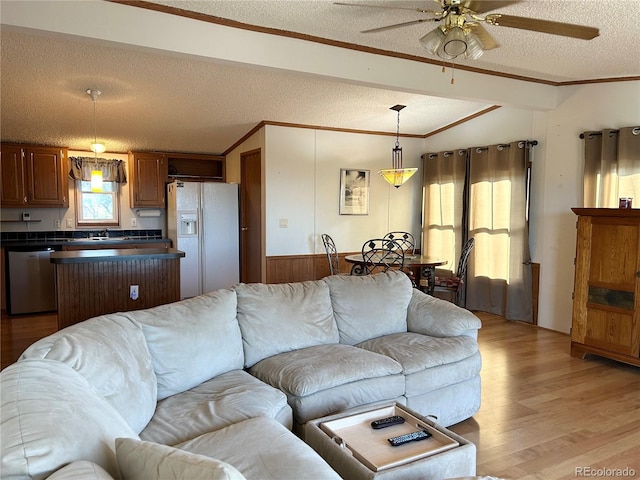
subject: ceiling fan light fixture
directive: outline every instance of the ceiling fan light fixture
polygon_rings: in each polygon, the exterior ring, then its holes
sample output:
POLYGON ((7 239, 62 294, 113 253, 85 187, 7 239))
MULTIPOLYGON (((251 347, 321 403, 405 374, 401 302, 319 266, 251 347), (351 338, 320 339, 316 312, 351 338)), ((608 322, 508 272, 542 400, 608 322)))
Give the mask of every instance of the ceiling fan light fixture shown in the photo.
POLYGON ((467 49, 465 53, 465 58, 474 60, 479 58, 483 55, 484 49, 482 44, 479 38, 472 32, 467 32, 466 37, 467 49))
POLYGON ((450 57, 455 58, 460 55, 464 54, 467 49, 467 45, 464 32, 461 27, 455 26, 450 29, 446 34, 441 49, 443 53, 450 57))
POLYGON ((436 54, 443 41, 445 37, 444 31, 439 27, 437 27, 422 37, 421 37, 419 41, 424 48, 431 54, 436 54))

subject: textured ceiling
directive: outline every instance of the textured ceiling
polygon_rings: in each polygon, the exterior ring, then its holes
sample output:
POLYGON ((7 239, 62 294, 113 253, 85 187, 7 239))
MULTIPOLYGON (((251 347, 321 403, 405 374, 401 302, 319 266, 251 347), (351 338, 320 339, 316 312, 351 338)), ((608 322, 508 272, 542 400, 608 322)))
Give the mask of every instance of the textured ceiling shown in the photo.
MULTIPOLYGON (((566 81, 631 76, 640 74, 640 57, 637 50, 637 42, 632 39, 640 32, 637 21, 640 16, 640 0, 526 0, 519 3, 502 7, 493 12, 584 25, 599 28, 600 36, 591 41, 587 41, 485 24, 485 28, 499 44, 499 48, 487 51, 479 60, 464 60, 460 63, 485 69, 556 81, 566 81)), ((171 6, 246 23, 295 32, 424 57, 429 57, 417 40, 437 25, 429 22, 376 33, 359 33, 363 30, 430 17, 416 11, 345 6, 336 5, 333 1, 321 0, 294 1, 290 0, 151 0, 156 4, 171 6)), ((432 9, 438 10, 439 2, 433 0, 411 1, 341 0, 342 3, 432 9)))
MULTIPOLYGON (((112 41, 95 40, 84 34, 52 34, 46 25, 36 24, 28 28, 5 25, 3 21, 1 36, 1 140, 62 145, 83 151, 93 136, 93 105, 85 90, 94 87, 104 91, 97 103, 97 135, 112 152, 152 149, 174 151, 222 153, 262 121, 321 126, 332 128, 394 133, 396 125, 395 113, 388 108, 394 104, 408 105, 401 115, 401 132, 424 135, 498 103, 494 98, 468 94, 447 84, 451 93, 428 95, 415 89, 385 87, 269 66, 176 53, 153 47, 142 48, 112 41)), ((638 32, 636 22, 640 9, 639 0, 576 0, 554 1, 536 0, 505 7, 503 13, 566 21, 598 27, 601 35, 589 42, 501 27, 485 27, 501 45, 478 60, 459 63, 477 68, 555 82, 636 76, 640 75, 640 62, 632 36, 638 32)), ((174 1, 152 2, 255 25, 427 58, 416 40, 434 26, 422 24, 375 34, 360 34, 360 30, 421 18, 416 12, 338 6, 329 1, 174 1)), ((420 7, 432 2, 401 1, 373 3, 420 7)), ((129 16, 142 10, 136 7, 117 5, 117 12, 129 16)), ((23 8, 19 2, 0 1, 0 7, 23 8)), ((89 9, 99 2, 65 2, 89 9)), ((247 46, 254 53, 265 45, 259 42, 247 46)), ((103 30, 116 32, 119 26, 100 25, 103 30)), ((156 32, 157 39, 144 40, 162 42, 162 32, 156 32)), ((159 14, 172 20, 177 17, 163 12, 159 14)))

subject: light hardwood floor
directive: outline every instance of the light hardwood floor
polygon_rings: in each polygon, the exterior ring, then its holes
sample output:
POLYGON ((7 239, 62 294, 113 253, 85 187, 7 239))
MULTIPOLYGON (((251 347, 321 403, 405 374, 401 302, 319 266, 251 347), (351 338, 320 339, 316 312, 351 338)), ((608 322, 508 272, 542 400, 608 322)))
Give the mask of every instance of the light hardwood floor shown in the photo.
POLYGON ((524 480, 545 480, 587 478, 611 479, 616 478, 640 478, 640 368, 589 355, 585 360, 570 357, 570 336, 482 313, 476 313, 484 323, 478 336, 483 359, 482 378, 482 407, 474 417, 449 428, 477 445, 477 474, 524 480), (615 469, 626 469, 627 477, 615 469))

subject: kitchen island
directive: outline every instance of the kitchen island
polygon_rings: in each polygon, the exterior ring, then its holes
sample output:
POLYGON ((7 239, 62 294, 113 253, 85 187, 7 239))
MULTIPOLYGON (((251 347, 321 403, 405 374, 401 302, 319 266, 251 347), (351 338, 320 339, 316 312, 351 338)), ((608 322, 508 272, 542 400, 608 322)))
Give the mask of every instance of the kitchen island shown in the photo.
POLYGON ((116 312, 144 309, 180 300, 180 258, 186 256, 184 252, 170 248, 140 248, 110 249, 78 250, 52 252, 49 259, 55 266, 56 289, 59 329, 99 315, 116 312))

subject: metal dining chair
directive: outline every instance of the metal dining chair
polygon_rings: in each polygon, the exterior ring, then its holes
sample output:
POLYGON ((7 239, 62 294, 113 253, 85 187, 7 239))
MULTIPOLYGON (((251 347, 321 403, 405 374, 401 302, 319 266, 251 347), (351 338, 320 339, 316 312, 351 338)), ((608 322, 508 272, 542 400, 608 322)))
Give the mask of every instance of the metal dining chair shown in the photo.
POLYGON ((321 236, 327 256, 329 264, 330 275, 336 275, 340 274, 339 262, 339 258, 336 246, 334 241, 330 235, 326 234, 322 234, 321 236))
POLYGON ((415 252, 415 238, 411 233, 407 232, 397 231, 393 231, 395 232, 390 232, 385 235, 384 238, 393 240, 400 245, 401 249, 406 253, 413 255, 415 252))
MULTIPOLYGON (((440 276, 436 275, 433 281, 433 292, 443 292, 448 293, 451 295, 453 303, 459 306, 462 306, 462 304, 467 267, 470 254, 474 246, 474 238, 472 237, 467 241, 462 250, 455 276, 440 276)), ((421 286, 428 286, 423 284, 421 279, 421 286)))
POLYGON ((371 239, 365 242, 362 247, 362 255, 365 267, 366 274, 373 274, 385 272, 391 269, 404 271, 404 251, 396 241, 386 238, 379 239, 371 239))

